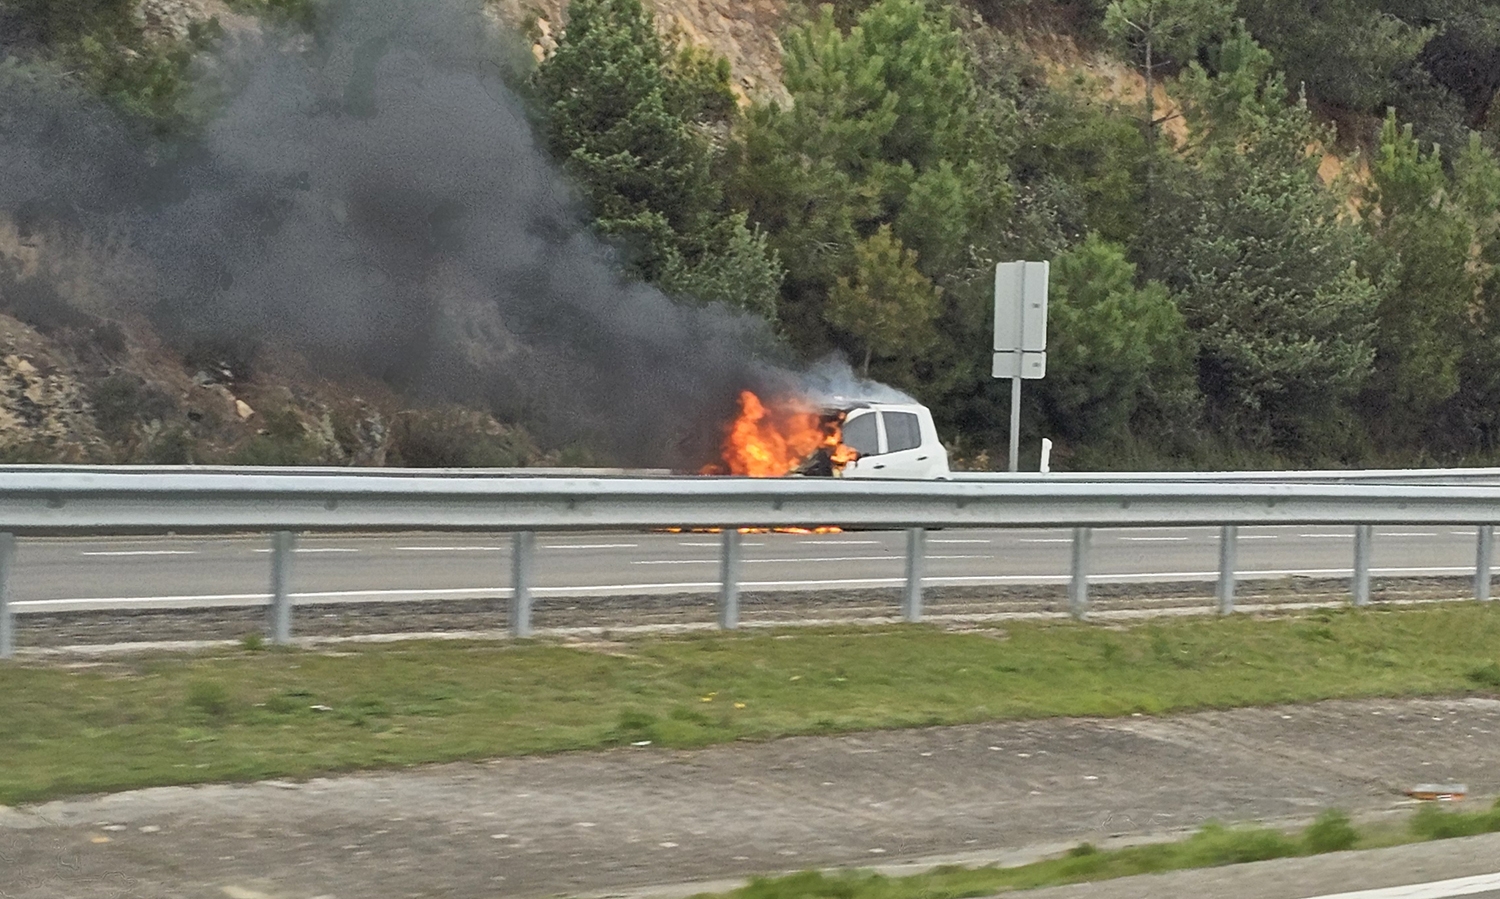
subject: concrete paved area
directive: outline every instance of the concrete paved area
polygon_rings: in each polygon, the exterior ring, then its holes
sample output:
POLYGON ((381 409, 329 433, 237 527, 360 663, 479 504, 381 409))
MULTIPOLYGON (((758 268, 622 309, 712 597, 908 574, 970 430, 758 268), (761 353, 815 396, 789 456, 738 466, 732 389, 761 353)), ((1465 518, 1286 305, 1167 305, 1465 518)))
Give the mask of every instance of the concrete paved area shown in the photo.
POLYGON ((1158 835, 1218 820, 1301 821, 1330 806, 1373 815, 1405 806, 1404 788, 1419 782, 1464 781, 1477 796, 1500 794, 1500 699, 1464 698, 1448 700, 1330 702, 1308 706, 1221 711, 1159 719, 1055 720, 794 739, 681 752, 645 747, 280 783, 152 789, 0 811, 0 897, 62 897, 483 897, 664 891, 639 888, 828 865, 865 865, 956 857, 968 862, 1013 861, 1080 842, 1158 835))

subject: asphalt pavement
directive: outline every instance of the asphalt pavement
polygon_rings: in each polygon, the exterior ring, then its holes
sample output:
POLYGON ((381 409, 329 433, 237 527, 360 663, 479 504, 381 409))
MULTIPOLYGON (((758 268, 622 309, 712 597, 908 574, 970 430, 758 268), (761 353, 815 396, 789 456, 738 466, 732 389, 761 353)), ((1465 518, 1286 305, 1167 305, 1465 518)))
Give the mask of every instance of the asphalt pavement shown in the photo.
MULTIPOLYGON (((95 609, 257 605, 267 601, 270 543, 264 536, 21 540, 11 580, 11 596, 16 613, 95 609)), ((291 592, 299 603, 376 602, 509 596, 510 542, 507 535, 312 535, 301 539, 293 567, 291 592)), ((712 592, 718 588, 720 538, 715 534, 609 533, 541 535, 534 570, 540 597, 589 597, 712 592)), ((743 536, 742 589, 758 591, 815 591, 899 586, 904 578, 905 535, 888 531, 818 535, 752 534, 743 536)), ((925 584, 936 587, 1063 583, 1069 578, 1071 532, 1063 530, 943 530, 928 534, 925 584)), ((1090 582, 1139 583, 1215 580, 1218 566, 1218 530, 1204 528, 1138 528, 1095 531, 1090 582)), ((1241 579, 1347 577, 1351 571, 1352 529, 1319 527, 1241 527, 1238 566, 1241 579)), ((1456 527, 1377 528, 1372 552, 1375 577, 1424 577, 1473 574, 1476 529, 1456 527)))

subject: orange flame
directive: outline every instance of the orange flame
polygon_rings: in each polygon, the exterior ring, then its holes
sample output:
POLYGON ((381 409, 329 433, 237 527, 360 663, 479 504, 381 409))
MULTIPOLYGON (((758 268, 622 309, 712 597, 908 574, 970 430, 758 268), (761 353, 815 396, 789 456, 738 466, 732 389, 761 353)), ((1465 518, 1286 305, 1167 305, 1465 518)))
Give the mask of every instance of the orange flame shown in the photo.
POLYGON ((722 464, 709 466, 703 473, 728 474, 755 477, 781 477, 792 473, 819 449, 827 452, 835 473, 857 457, 858 453, 841 442, 842 417, 826 415, 804 398, 790 396, 777 398, 768 406, 754 392, 742 391, 739 398, 740 413, 728 427, 721 448, 722 464))

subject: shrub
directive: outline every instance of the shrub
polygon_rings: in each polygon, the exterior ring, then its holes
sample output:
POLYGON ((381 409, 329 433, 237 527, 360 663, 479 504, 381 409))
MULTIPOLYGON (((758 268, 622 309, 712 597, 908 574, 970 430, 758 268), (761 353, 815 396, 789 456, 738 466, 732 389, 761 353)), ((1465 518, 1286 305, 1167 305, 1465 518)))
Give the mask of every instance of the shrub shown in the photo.
POLYGON ((216 681, 193 681, 188 688, 187 704, 190 708, 216 719, 226 718, 231 708, 231 700, 228 689, 222 684, 216 681))
POLYGON ((1329 810, 1322 813, 1303 833, 1303 841, 1308 851, 1315 854, 1346 850, 1352 848, 1360 836, 1345 813, 1335 810, 1329 810))

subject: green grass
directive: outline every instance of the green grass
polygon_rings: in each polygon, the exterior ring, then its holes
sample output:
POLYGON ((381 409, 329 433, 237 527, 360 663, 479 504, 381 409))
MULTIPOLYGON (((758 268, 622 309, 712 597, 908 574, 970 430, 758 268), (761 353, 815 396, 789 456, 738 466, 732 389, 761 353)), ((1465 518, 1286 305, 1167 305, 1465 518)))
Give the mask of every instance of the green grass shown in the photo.
POLYGON ((1407 831, 1397 836, 1381 833, 1361 834, 1341 811, 1327 811, 1298 835, 1261 827, 1228 828, 1212 823, 1184 840, 1104 851, 1083 843, 1063 857, 1010 868, 945 866, 913 876, 889 877, 865 870, 830 873, 811 871, 780 877, 755 879, 745 887, 725 893, 699 895, 693 899, 955 899, 993 895, 996 891, 1026 889, 1185 869, 1209 867, 1482 833, 1500 832, 1500 805, 1499 801, 1491 810, 1474 813, 1446 812, 1426 806, 1413 818, 1407 831))
POLYGON ((956 634, 925 626, 720 634, 628 640, 584 649, 544 643, 406 643, 322 651, 229 650, 215 655, 150 657, 92 665, 6 664, 0 672, 0 803, 155 785, 280 777, 650 742, 675 748, 787 735, 1057 716, 1119 716, 1351 697, 1495 693, 1492 674, 1500 660, 1500 607, 1471 604, 1418 609, 1327 612, 1285 619, 1171 620, 1126 627, 1033 622, 956 634))

